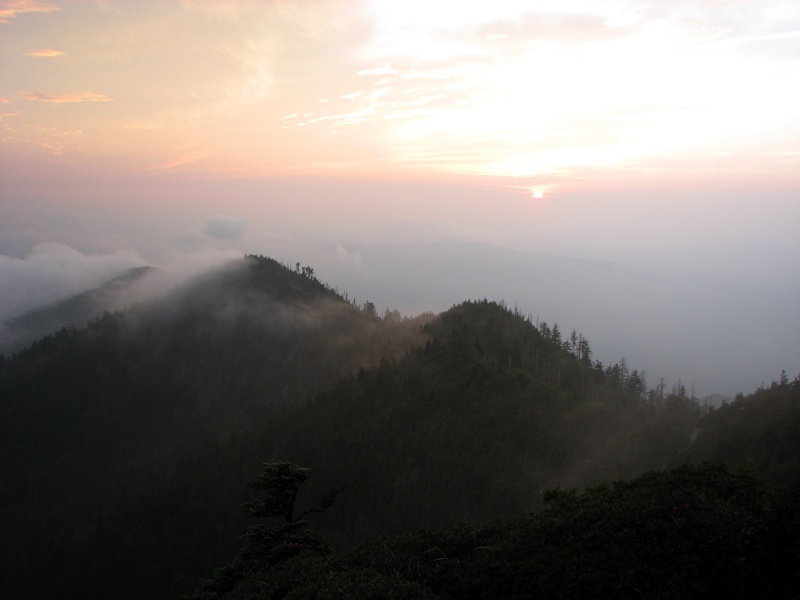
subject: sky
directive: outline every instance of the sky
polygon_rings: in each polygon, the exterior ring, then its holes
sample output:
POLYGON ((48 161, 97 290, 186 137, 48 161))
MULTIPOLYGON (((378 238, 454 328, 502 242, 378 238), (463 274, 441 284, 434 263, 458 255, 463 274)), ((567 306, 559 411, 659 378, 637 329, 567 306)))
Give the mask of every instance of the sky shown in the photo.
POLYGON ((800 6, 783 0, 677 0, 669 2, 497 0, 477 3, 374 0, 0 0, 0 320, 82 291, 132 266, 151 265, 184 276, 248 252, 311 265, 319 278, 361 300, 409 314, 440 311, 469 298, 501 299, 528 315, 584 334, 605 364, 625 357, 630 367, 646 371, 649 383, 694 385, 697 394, 750 392, 760 385, 800 371, 800 26, 800 6))

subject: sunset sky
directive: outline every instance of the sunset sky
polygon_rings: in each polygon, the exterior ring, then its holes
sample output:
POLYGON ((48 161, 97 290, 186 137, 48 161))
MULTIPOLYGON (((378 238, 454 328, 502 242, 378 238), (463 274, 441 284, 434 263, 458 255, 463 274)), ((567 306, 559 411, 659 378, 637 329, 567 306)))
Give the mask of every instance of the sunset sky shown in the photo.
POLYGON ((794 377, 800 367, 800 8, 795 0, 676 0, 668 2, 495 0, 491 2, 359 0, 61 0, 0 0, 0 319, 85 287, 123 267, 143 264, 188 271, 247 251, 313 264, 320 277, 361 297, 408 312, 443 309, 470 296, 495 298, 585 333, 604 362, 626 356, 654 377, 696 381, 702 393, 748 391, 786 370, 794 377))

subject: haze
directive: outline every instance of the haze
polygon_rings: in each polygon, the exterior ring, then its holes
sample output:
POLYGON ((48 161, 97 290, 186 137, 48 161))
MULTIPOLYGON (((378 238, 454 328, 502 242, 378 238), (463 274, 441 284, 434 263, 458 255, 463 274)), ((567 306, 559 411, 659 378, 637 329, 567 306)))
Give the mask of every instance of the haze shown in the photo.
POLYGON ((497 0, 490 3, 331 0, 235 1, 18 1, 0 2, 0 127, 0 320, 97 285, 128 267, 150 264, 183 277, 248 252, 313 266, 318 277, 363 302, 412 314, 443 310, 465 299, 488 297, 589 338, 595 358, 608 363, 625 356, 631 367, 646 371, 651 388, 663 376, 668 387, 680 378, 698 394, 746 392, 800 368, 800 12, 796 2, 704 0, 653 5, 621 1, 551 2, 497 0))

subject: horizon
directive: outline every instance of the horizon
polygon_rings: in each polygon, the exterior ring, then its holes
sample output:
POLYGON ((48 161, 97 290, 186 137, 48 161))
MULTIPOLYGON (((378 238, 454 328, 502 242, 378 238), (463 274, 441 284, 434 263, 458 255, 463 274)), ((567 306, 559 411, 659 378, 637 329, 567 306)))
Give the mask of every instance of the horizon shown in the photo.
POLYGON ((318 278, 363 300, 410 315, 445 310, 457 302, 487 297, 587 336, 596 358, 607 364, 621 359, 648 375, 648 384, 696 383, 697 395, 748 393, 800 368, 800 113, 800 10, 791 2, 683 1, 656 8, 620 1, 572 1, 558 6, 509 0, 471 7, 452 2, 318 1, 11 1, 0 2, 0 123, 3 129, 0 163, 0 322, 97 284, 126 268, 149 264, 184 277, 249 252, 313 266, 318 278))

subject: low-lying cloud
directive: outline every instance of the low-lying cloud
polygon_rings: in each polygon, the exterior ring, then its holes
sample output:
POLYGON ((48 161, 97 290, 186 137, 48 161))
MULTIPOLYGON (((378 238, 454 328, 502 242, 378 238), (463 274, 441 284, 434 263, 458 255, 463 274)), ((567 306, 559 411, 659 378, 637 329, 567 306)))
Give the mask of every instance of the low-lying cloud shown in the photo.
POLYGON ((84 254, 64 244, 48 242, 38 244, 24 259, 0 255, 0 321, 7 320, 48 304, 59 301, 101 284, 131 268, 145 266, 145 262, 137 252, 129 249, 107 254, 84 254))

